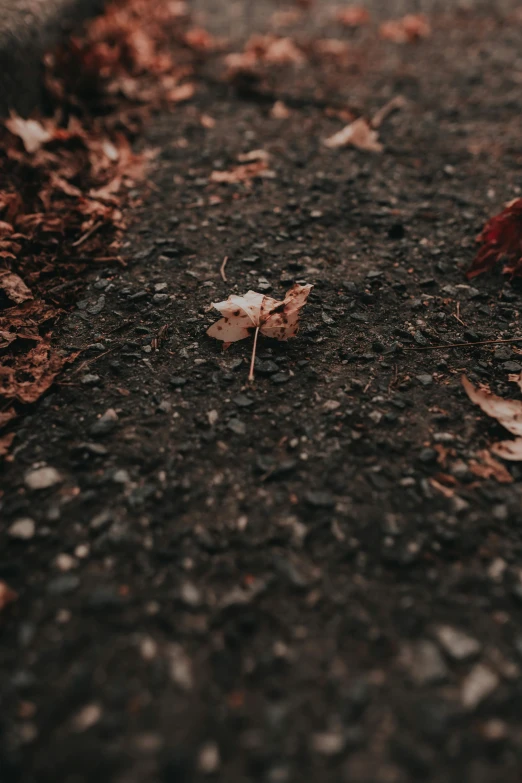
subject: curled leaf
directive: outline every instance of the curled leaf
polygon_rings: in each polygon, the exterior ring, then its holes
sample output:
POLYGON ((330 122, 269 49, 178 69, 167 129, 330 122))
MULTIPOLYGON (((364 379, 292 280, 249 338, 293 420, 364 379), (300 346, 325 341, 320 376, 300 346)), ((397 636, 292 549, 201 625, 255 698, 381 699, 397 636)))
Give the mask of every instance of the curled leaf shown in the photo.
POLYGON ((324 140, 324 145, 330 148, 335 148, 347 146, 353 146, 362 150, 379 153, 383 151, 383 146, 378 140, 378 135, 377 131, 371 128, 367 121, 363 118, 359 118, 354 121, 330 137, 324 140))
POLYGON ((510 441, 503 441, 492 445, 491 452, 504 459, 514 461, 522 461, 522 401, 514 400, 507 400, 497 396, 487 389, 476 387, 463 375, 462 382, 465 390, 471 400, 480 407, 482 411, 499 422, 506 430, 519 437, 510 441))

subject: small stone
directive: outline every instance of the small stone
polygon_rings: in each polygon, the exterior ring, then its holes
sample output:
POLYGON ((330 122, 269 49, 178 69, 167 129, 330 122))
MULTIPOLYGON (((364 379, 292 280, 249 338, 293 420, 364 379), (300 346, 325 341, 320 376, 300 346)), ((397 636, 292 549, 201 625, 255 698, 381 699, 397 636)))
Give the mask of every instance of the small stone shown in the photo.
POLYGON ((245 423, 238 419, 231 419, 227 424, 227 428, 235 434, 240 435, 244 435, 246 432, 246 427, 245 423))
POLYGON ((508 372, 517 373, 521 371, 522 371, 522 366, 519 362, 511 361, 507 361, 502 364, 502 368, 508 372))
POLYGON ((113 475, 112 480, 116 483, 125 485, 131 483, 131 478, 127 470, 123 469, 118 469, 113 475))
POLYGON ((233 398, 233 401, 238 407, 247 408, 254 404, 254 400, 246 395, 240 394, 233 398))
POLYGON ((48 594, 56 596, 69 594, 75 591, 78 587, 80 583, 80 579, 76 575, 68 574, 66 575, 57 577, 49 582, 47 586, 47 590, 48 594))
POLYGON ((65 572, 69 571, 75 568, 78 564, 76 559, 70 555, 63 553, 58 555, 55 559, 54 564, 60 571, 65 572))
POLYGON ((425 685, 441 683, 445 681, 447 677, 447 667, 437 647, 431 641, 425 640, 421 640, 405 650, 404 659, 410 671, 411 677, 417 685, 425 685))
POLYGON ((218 746, 215 742, 211 741, 204 744, 199 753, 198 758, 198 770, 204 774, 209 775, 216 773, 220 766, 220 755, 218 746))
POLYGON ((426 387, 432 385, 433 381, 433 376, 428 374, 422 374, 417 376, 416 377, 416 378, 422 386, 426 387))
POLYGON ((467 709, 472 710, 476 708, 479 704, 492 694, 499 684, 499 679, 498 675, 482 663, 477 663, 465 679, 462 685, 461 692, 461 698, 463 706, 467 709))
POLYGON ((335 400, 331 399, 333 400, 328 400, 324 402, 322 407, 325 412, 332 412, 340 408, 341 404, 338 400, 335 400))
POLYGON ((481 650, 481 646, 480 642, 458 629, 445 625, 447 626, 440 626, 435 629, 435 634, 438 641, 445 651, 453 660, 460 661, 465 661, 478 655, 481 650))
POLYGON ((167 653, 169 660, 169 668, 171 680, 185 691, 191 690, 193 685, 192 666, 191 662, 180 644, 171 644, 168 649, 167 653))
POLYGON ((160 293, 166 291, 169 285, 165 282, 154 283, 154 290, 156 293, 160 293))
POLYGON ((257 361, 255 365, 255 373, 263 375, 270 375, 279 371, 279 368, 277 364, 271 360, 267 360, 263 361, 257 361))
POLYGON ((308 491, 305 495, 305 499, 308 504, 316 508, 333 508, 335 505, 335 501, 331 493, 324 491, 308 491))
POLYGON ((289 381, 291 376, 287 373, 283 372, 277 372, 276 374, 272 375, 270 379, 272 383, 280 385, 285 383, 289 381))
POLYGON ((170 385, 176 388, 180 388, 184 386, 187 382, 187 379, 183 377, 177 376, 173 376, 170 380, 170 385))
POLYGON ((272 290, 272 284, 264 277, 260 277, 257 284, 259 292, 264 292, 264 293, 268 292, 272 290))
POLYGON ((118 416, 115 410, 110 407, 92 426, 90 431, 92 435, 104 435, 114 430, 117 425, 118 420, 118 416))
POLYGON ((35 470, 29 471, 26 473, 24 478, 26 486, 31 490, 41 490, 49 488, 64 481, 61 475, 54 467, 43 467, 35 470))
POLYGON ((438 454, 434 449, 429 448, 425 448, 421 450, 419 455, 419 459, 422 463, 427 464, 431 463, 436 461, 438 454))
POLYGON ((197 607, 201 602, 201 594, 198 588, 193 583, 189 582, 184 582, 181 588, 181 597, 184 603, 192 607, 197 607))
POLYGON ((219 418, 218 411, 214 410, 212 410, 207 412, 207 416, 210 426, 214 426, 218 419, 219 418))
POLYGON ((73 724, 75 731, 80 732, 86 731, 97 723, 100 719, 102 715, 102 708, 97 704, 90 704, 82 708, 73 719, 73 724))
POLYGON ((81 379, 81 384, 88 386, 94 386, 99 383, 101 379, 99 375, 93 374, 85 374, 81 379))
POLYGON ((8 529, 8 533, 10 537, 22 540, 30 540, 34 536, 36 527, 34 521, 30 518, 20 518, 13 523, 8 529))
POLYGON ((345 737, 341 731, 330 731, 313 734, 312 742, 314 751, 322 755, 331 757, 337 755, 343 751, 345 744, 345 737))

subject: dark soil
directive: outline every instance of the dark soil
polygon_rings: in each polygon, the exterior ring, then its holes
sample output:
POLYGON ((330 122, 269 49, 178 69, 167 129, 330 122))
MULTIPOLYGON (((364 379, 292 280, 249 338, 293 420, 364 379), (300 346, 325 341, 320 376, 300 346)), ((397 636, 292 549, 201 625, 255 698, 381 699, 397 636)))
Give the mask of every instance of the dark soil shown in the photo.
MULTIPOLYGON (((2 615, 0 664, 2 676, 0 780, 4 783, 174 783, 212 779, 230 783, 412 783, 516 783, 522 769, 522 470, 508 463, 512 484, 476 476, 472 469, 480 451, 506 434, 472 405, 461 388, 460 374, 488 383, 502 396, 518 395, 506 376, 522 368, 517 344, 443 348, 436 345, 516 337, 522 292, 498 276, 480 277, 468 285, 463 273, 475 254, 474 238, 486 219, 521 192, 522 142, 520 133, 522 21, 491 8, 458 12, 436 3, 432 38, 404 47, 378 40, 374 28, 351 33, 328 21, 327 7, 288 32, 309 43, 310 58, 304 68, 268 68, 264 81, 237 89, 219 80, 220 57, 203 63, 195 100, 152 122, 146 142, 160 151, 151 176, 152 186, 127 241, 127 268, 106 268, 91 279, 78 309, 62 322, 59 348, 86 350, 51 393, 21 423, 3 480, 0 575, 20 596, 2 615), (295 279, 315 284, 298 338, 285 344, 261 339, 256 383, 247 385, 250 340, 225 351, 204 332, 217 316, 209 304, 252 288, 280 297, 295 279), (383 155, 325 148, 321 140, 343 126, 327 108, 351 107, 368 117, 398 93, 408 98, 407 108, 388 117, 381 130, 383 155), (212 170, 233 168, 239 154, 260 148, 269 151, 275 178, 228 186, 207 183, 212 170), (345 65, 315 54, 310 33, 352 41, 352 55, 345 65), (33 491, 26 477, 43 465, 59 470, 61 483, 33 491), (292 113, 286 121, 270 116, 275 99, 284 100, 292 113), (14 521, 31 518, 25 539, 15 537, 14 521), (444 625, 467 635, 450 640, 444 625), (201 115, 214 117, 215 127, 203 127, 201 115), (228 283, 218 273, 226 254, 228 283)), ((218 34, 227 32, 229 3, 219 0, 208 20, 218 34)), ((266 0, 241 22, 260 30, 256 14, 277 8, 266 0)))

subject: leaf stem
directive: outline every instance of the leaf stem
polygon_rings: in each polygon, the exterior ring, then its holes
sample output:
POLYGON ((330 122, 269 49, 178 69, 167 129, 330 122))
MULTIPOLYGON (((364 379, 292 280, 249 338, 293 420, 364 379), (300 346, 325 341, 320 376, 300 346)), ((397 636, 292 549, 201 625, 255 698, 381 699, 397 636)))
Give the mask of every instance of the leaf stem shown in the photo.
POLYGON ((255 332, 254 339, 252 355, 251 360, 250 371, 248 379, 249 383, 254 381, 254 368, 256 351, 258 335, 260 327, 257 327, 255 332))

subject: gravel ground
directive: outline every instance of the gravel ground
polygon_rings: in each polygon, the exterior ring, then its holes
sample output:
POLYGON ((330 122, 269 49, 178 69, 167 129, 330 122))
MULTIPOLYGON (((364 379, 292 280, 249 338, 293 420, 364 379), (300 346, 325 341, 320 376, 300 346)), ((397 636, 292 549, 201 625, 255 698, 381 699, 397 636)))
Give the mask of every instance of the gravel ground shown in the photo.
MULTIPOLYGON (((432 13, 433 36, 409 47, 380 41, 372 30, 348 31, 331 22, 326 3, 287 30, 308 43, 309 58, 301 68, 268 69, 265 84, 236 90, 218 79, 219 58, 202 65, 195 100, 151 121, 146 142, 160 151, 151 175, 153 186, 134 220, 126 249, 127 267, 93 274, 77 309, 64 320, 56 344, 85 354, 21 423, 0 496, 0 575, 20 596, 2 615, 0 659, 3 686, 0 734, 2 783, 92 783, 180 783, 187 781, 299 783, 516 783, 522 766, 522 472, 516 463, 491 468, 483 450, 503 432, 474 408, 461 388, 460 375, 487 382, 502 396, 516 396, 507 374, 522 370, 521 352, 515 344, 473 346, 473 342, 517 336, 521 289, 494 275, 467 282, 463 272, 474 256, 474 239, 485 219, 521 193, 522 150, 520 133, 522 17, 509 16, 516 4, 485 4, 466 12, 446 3, 422 3, 432 13), (298 338, 286 344, 260 339, 256 383, 247 385, 250 344, 238 342, 225 353, 204 332, 215 319, 209 303, 252 288, 279 297, 296 279, 314 284, 298 338), (383 154, 328 149, 320 142, 344 124, 331 110, 349 106, 368 117, 399 93, 408 103, 382 124, 383 154), (234 186, 209 183, 211 171, 233 169, 239 155, 261 148, 269 152, 274 177, 234 186), (329 36, 351 41, 350 55, 345 63, 319 55, 315 40, 329 36), (285 101, 288 118, 273 117, 274 101, 285 101), (456 349, 433 346, 463 342, 472 344, 456 349), (227 284, 218 273, 225 255, 227 284)), ((213 0, 206 21, 214 32, 264 30, 276 5, 266 0, 248 8, 213 0)))

